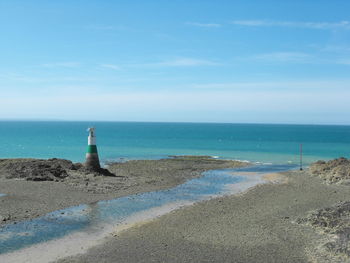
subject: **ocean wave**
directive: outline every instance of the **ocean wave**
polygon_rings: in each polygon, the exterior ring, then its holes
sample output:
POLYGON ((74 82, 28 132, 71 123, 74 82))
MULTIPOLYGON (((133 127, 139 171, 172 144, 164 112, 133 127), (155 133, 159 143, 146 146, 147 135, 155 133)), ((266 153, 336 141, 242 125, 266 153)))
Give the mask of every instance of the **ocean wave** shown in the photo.
POLYGON ((233 159, 235 161, 246 163, 251 163, 251 161, 247 160, 233 159))

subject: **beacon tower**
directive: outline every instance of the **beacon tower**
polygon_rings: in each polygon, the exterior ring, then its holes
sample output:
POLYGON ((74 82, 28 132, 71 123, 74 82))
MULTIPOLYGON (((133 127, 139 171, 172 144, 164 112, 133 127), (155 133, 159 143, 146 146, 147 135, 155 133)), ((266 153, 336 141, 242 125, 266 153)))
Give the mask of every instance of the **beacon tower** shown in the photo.
POLYGON ((86 160, 85 164, 86 168, 90 169, 91 170, 96 170, 100 169, 100 164, 97 149, 96 143, 95 128, 93 127, 89 128, 88 129, 89 134, 88 139, 88 144, 86 156, 86 160))

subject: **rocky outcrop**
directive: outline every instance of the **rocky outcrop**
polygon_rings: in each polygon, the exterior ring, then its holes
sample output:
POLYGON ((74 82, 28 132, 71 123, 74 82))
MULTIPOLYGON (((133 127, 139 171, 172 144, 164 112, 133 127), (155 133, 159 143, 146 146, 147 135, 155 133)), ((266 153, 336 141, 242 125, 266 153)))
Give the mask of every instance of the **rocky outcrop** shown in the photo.
MULTIPOLYGON (((304 218, 298 219, 297 222, 308 225, 315 229, 320 235, 317 248, 312 252, 313 256, 318 259, 317 262, 350 262, 350 201, 344 201, 334 205, 311 212, 304 218)), ((335 184, 350 185, 350 160, 342 157, 340 158, 328 161, 319 161, 310 165, 309 172, 314 176, 318 176, 324 180, 327 184, 335 184)))
POLYGON ((71 173, 77 174, 78 173, 86 174, 103 175, 114 176, 106 169, 101 168, 98 170, 91 171, 85 168, 82 164, 78 163, 74 163, 68 160, 60 159, 53 158, 53 159, 44 160, 38 159, 0 159, 0 176, 10 179, 16 178, 34 181, 60 181, 64 180, 69 177, 71 173))
POLYGON ((323 233, 327 238, 324 238, 324 244, 319 247, 320 253, 322 255, 322 250, 326 252, 331 252, 335 256, 343 256, 350 259, 350 201, 338 203, 330 207, 317 210, 309 214, 306 218, 300 219, 296 222, 303 223, 309 225, 319 232, 323 233))
POLYGON ((350 184, 350 160, 342 157, 337 159, 329 161, 319 161, 311 165, 309 170, 313 176, 314 175, 315 175, 320 177, 328 183, 350 184))

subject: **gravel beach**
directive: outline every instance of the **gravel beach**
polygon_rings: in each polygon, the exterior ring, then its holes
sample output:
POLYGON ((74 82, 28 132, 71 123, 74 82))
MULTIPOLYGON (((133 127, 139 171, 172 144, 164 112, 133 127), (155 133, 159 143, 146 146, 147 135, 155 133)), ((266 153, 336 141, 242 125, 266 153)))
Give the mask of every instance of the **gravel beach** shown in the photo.
POLYGON ((330 206, 336 203, 350 198, 350 192, 348 186, 340 185, 327 185, 321 178, 312 176, 307 172, 292 171, 284 174, 284 180, 279 184, 271 183, 257 186, 243 194, 210 200, 177 210, 152 221, 132 227, 111 237, 102 245, 91 249, 85 254, 60 260, 59 263, 76 262, 217 262, 334 262, 331 254, 329 258, 324 255, 318 258, 320 246, 322 248, 325 236, 308 225, 297 223, 300 218, 304 218, 310 211, 330 206))

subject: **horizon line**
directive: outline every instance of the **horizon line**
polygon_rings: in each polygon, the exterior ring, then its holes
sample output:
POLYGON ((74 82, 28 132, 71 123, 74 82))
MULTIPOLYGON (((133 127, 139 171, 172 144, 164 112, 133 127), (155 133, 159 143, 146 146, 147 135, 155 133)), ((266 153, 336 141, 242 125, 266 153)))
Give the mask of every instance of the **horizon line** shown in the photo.
POLYGON ((350 126, 350 124, 340 123, 336 124, 336 123, 289 123, 278 122, 274 123, 268 122, 226 122, 204 121, 144 121, 132 120, 128 121, 124 120, 77 120, 55 119, 21 119, 11 118, 7 119, 3 118, 0 118, 0 122, 57 122, 96 122, 100 123, 104 122, 119 123, 166 123, 189 124, 235 124, 258 125, 291 125, 300 126, 304 125, 311 126, 350 126))

